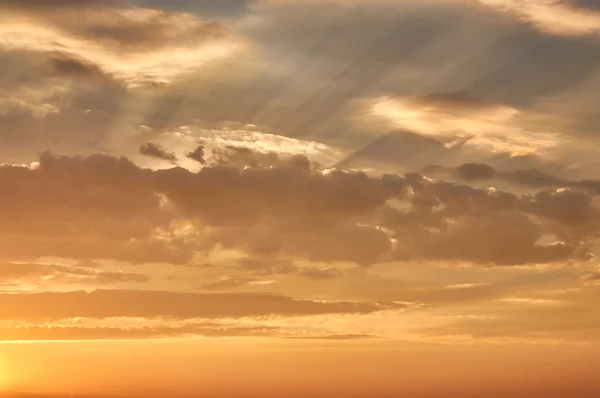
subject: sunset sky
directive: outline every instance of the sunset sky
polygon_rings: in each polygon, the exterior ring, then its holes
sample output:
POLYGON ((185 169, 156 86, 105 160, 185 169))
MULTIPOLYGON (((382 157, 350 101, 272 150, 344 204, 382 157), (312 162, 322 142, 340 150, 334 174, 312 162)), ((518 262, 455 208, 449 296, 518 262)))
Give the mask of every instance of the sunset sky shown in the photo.
POLYGON ((587 398, 599 397, 600 337, 600 2, 596 0, 0 0, 0 397, 25 398, 63 396, 165 398, 192 397, 587 398))

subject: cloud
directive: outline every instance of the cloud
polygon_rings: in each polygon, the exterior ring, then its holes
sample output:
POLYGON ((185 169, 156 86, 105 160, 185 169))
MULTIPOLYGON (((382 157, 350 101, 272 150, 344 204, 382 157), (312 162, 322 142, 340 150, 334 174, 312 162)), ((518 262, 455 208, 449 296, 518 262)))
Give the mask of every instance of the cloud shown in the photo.
POLYGON ((122 328, 114 327, 83 327, 79 326, 59 327, 35 326, 8 328, 0 328, 0 341, 38 341, 83 340, 114 340, 133 339, 137 340, 146 339, 189 337, 278 337, 278 328, 270 327, 255 328, 249 327, 230 327, 214 328, 192 325, 175 327, 163 326, 152 327, 146 326, 122 328))
POLYGON ((420 171, 428 176, 435 177, 450 178, 454 177, 467 182, 490 181, 501 181, 508 182, 509 184, 532 189, 555 188, 553 189, 567 188, 578 189, 596 195, 600 193, 600 181, 587 179, 585 180, 575 181, 555 176, 547 172, 532 168, 526 169, 520 169, 509 171, 498 171, 489 165, 480 163, 465 163, 458 167, 454 168, 447 168, 433 165, 424 168, 420 171))
MULTIPOLYGON (((322 143, 310 140, 297 139, 258 130, 258 126, 246 125, 239 123, 228 122, 220 123, 216 126, 205 127, 199 126, 183 126, 167 132, 165 136, 166 141, 171 138, 183 141, 201 141, 207 156, 213 155, 218 158, 238 156, 242 156, 245 150, 254 152, 254 158, 259 156, 257 152, 267 155, 271 152, 290 155, 303 155, 312 159, 324 156, 327 160, 334 159, 339 155, 336 149, 322 143)), ((263 160, 268 159, 263 155, 263 160)))
MULTIPOLYGON (((35 17, 37 21, 58 28, 59 32, 67 33, 71 38, 80 38, 103 44, 118 51, 139 50, 150 50, 149 46, 158 47, 168 46, 185 47, 190 44, 195 45, 204 40, 223 37, 225 32, 223 25, 213 22, 203 20, 190 14, 178 12, 166 12, 159 9, 143 8, 113 7, 120 2, 85 1, 81 2, 71 1, 62 2, 51 7, 44 6, 44 2, 29 2, 24 6, 14 7, 15 2, 7 1, 12 4, 11 9, 20 10, 23 14, 35 17), (86 23, 81 22, 85 19, 86 23)), ((0 7, 7 2, 0 2, 0 7)))
POLYGON ((495 175, 495 170, 491 167, 487 165, 481 164, 472 163, 468 163, 458 167, 456 171, 458 176, 462 179, 468 181, 484 179, 492 179, 495 175))
POLYGON ((0 168, 0 181, 8 192, 0 198, 0 204, 7 210, 0 225, 3 258, 17 260, 47 256, 83 259, 105 258, 123 261, 188 263, 196 253, 207 253, 216 248, 235 250, 262 261, 257 269, 265 271, 291 260, 326 262, 343 261, 365 266, 388 261, 435 261, 468 262, 485 265, 516 265, 586 260, 592 257, 588 245, 600 232, 600 212, 589 192, 576 188, 548 190, 522 195, 491 189, 482 189, 444 181, 433 181, 418 174, 369 176, 361 172, 319 168, 304 157, 252 152, 246 149, 224 148, 213 161, 195 173, 179 167, 156 171, 140 168, 127 159, 98 155, 82 158, 42 154, 36 169, 8 166, 0 168), (555 243, 544 241, 544 236, 555 236, 555 243))
POLYGON ((135 0, 135 4, 141 6, 151 8, 158 8, 172 10, 185 11, 190 13, 194 13, 205 16, 208 15, 216 17, 240 17, 256 1, 252 0, 223 0, 216 2, 209 0, 173 0, 166 2, 159 0, 135 0))
POLYGON ((411 245, 399 245, 400 255, 409 258, 416 252, 421 256, 440 260, 447 258, 484 263, 490 261, 497 264, 512 265, 527 263, 562 261, 575 257, 586 258, 590 257, 590 249, 580 246, 581 239, 589 233, 596 234, 598 226, 598 208, 592 204, 591 196, 582 191, 560 190, 553 192, 542 191, 534 195, 518 195, 493 189, 481 189, 440 181, 435 182, 416 175, 408 175, 415 194, 413 201, 421 209, 423 221, 414 222, 415 215, 405 214, 397 216, 386 227, 392 229, 401 221, 410 222, 411 229, 398 231, 398 235, 408 240, 411 245), (565 240, 548 245, 537 244, 544 233, 554 233, 565 240), (543 221, 533 221, 533 215, 542 217, 543 221))
POLYGON ((172 216, 166 208, 162 207, 160 199, 149 184, 148 175, 128 160, 98 155, 85 158, 55 157, 48 153, 40 155, 38 168, 34 170, 27 168, 6 166, 0 168, 0 180, 8 190, 0 199, 2 207, 11 210, 5 213, 0 224, 2 255, 5 259, 33 259, 46 256, 83 259, 88 258, 111 258, 126 261, 182 261, 188 255, 180 251, 176 242, 165 242, 153 237, 157 228, 168 226, 172 216))
POLYGON ((103 285, 126 282, 146 282, 148 279, 145 275, 132 273, 103 271, 79 266, 71 266, 56 264, 34 263, 5 263, 0 265, 0 282, 13 281, 25 281, 29 283, 52 282, 86 283, 103 285))
POLYGON ((192 15, 183 13, 170 13, 155 9, 130 9, 105 8, 101 9, 91 9, 75 10, 75 16, 70 9, 68 13, 57 13, 51 16, 50 22, 77 37, 90 39, 97 43, 103 43, 120 51, 128 51, 132 49, 137 51, 163 47, 193 47, 206 40, 222 38, 225 32, 224 27, 218 23, 203 21, 192 15), (86 24, 74 17, 79 13, 86 19, 86 24))
POLYGON ((17 8, 39 8, 43 9, 48 7, 52 8, 59 7, 87 7, 94 6, 100 4, 104 6, 117 3, 119 0, 114 1, 110 0, 58 0, 54 1, 50 4, 44 0, 31 0, 25 3, 24 3, 19 0, 0 0, 0 5, 13 6, 17 8))
MULTIPOLYGON (((9 61, 6 86, 20 80, 26 68, 15 52, 44 57, 59 51, 69 59, 94 67, 111 80, 94 80, 81 75, 41 80, 32 91, 48 93, 44 101, 33 101, 34 105, 50 104, 62 112, 45 123, 43 135, 36 120, 2 121, 8 136, 28 134, 18 149, 7 151, 12 158, 19 152, 30 154, 49 148, 59 148, 67 153, 88 154, 94 146, 114 153, 132 155, 142 141, 131 142, 130 130, 134 130, 140 117, 158 136, 183 126, 194 126, 193 119, 216 121, 233 120, 243 125, 255 124, 253 133, 234 131, 213 136, 215 140, 231 140, 234 145, 274 146, 306 152, 322 152, 335 145, 344 150, 358 150, 379 128, 364 130, 355 105, 365 98, 409 98, 456 90, 471 90, 475 96, 520 112, 514 121, 518 123, 532 111, 521 106, 584 81, 592 72, 593 54, 598 53, 590 40, 571 42, 559 37, 547 37, 523 24, 506 24, 507 17, 483 7, 465 7, 459 2, 354 2, 348 7, 340 7, 340 2, 301 2, 263 3, 249 7, 239 2, 189 2, 184 0, 166 3, 154 1, 69 6, 67 2, 55 9, 23 6, 18 20, 14 13, 6 14, 5 34, 9 61), (215 36, 209 33, 203 40, 201 25, 210 30, 215 23, 205 18, 203 8, 222 8, 223 14, 234 15, 236 9, 247 13, 240 19, 216 22, 215 36), (451 54, 453 62, 446 63, 446 48, 461 48, 451 54), (177 45, 197 45, 199 50, 178 49, 177 45), (399 47, 392 32, 407 40, 399 47), (296 137, 310 133, 312 139, 302 142, 296 137), (295 135, 296 141, 283 141, 284 135, 295 135), (255 57, 252 49, 260 49, 261 57, 255 57), (90 25, 80 24, 78 20, 90 20, 90 25), (189 88, 206 86, 207 90, 193 90, 189 88), (165 32, 174 32, 172 41, 165 32), (73 78, 78 84, 67 84, 73 78), (152 91, 144 83, 152 83, 152 91)), ((489 147, 482 136, 467 142, 468 158, 479 144, 489 147)), ((197 142, 196 134, 214 135, 193 127, 189 138, 197 142)), ((32 76, 48 75, 32 65, 32 76)), ((544 132, 535 122, 527 131, 544 132)), ((402 149, 412 157, 424 152, 402 149)), ((163 140, 152 137, 145 140, 164 144, 163 140)), ((14 147, 19 139, 5 140, 14 147)), ((325 163, 334 164, 339 154, 325 163)), ((185 152, 176 152, 183 161, 185 152)), ((439 155, 435 150, 426 158, 439 155)), ((403 162, 401 154, 393 160, 403 162)))
POLYGON ((0 327, 0 342, 51 341, 102 340, 132 340, 195 337, 223 338, 228 337, 254 337, 289 339, 296 339, 342 341, 372 338, 377 336, 365 334, 345 334, 321 330, 308 330, 300 326, 295 328, 292 323, 283 327, 262 325, 258 322, 252 326, 247 326, 243 324, 194 321, 180 325, 154 324, 146 319, 144 325, 140 325, 138 320, 138 325, 125 327, 115 326, 83 326, 76 323, 72 324, 18 325, 0 327))
POLYGON ((88 7, 102 5, 104 6, 114 4, 118 2, 118 0, 113 1, 111 0, 57 0, 52 2, 51 4, 44 0, 30 0, 26 2, 23 2, 19 0, 0 0, 0 7, 6 7, 20 9, 42 9, 66 7, 88 7))
POLYGON ((597 267, 584 273, 581 277, 582 282, 586 285, 589 286, 600 286, 600 267, 597 267))
MULTIPOLYGON (((510 335, 528 334, 517 325, 520 318, 551 308, 526 301, 499 301, 506 297, 549 300, 533 289, 559 289, 572 283, 591 296, 597 281, 595 268, 586 270, 600 233, 599 184, 594 179, 593 146, 572 121, 592 116, 595 96, 590 76, 596 71, 600 44, 589 1, 567 2, 466 1, 343 1, 145 0, 57 2, 0 0, 0 141, 3 162, 19 164, 39 160, 32 167, 0 166, 0 282, 5 291, 138 287, 194 291, 190 296, 158 292, 97 292, 0 298, 0 312, 7 319, 18 316, 61 318, 73 303, 82 303, 66 316, 112 316, 125 314, 188 320, 192 316, 263 316, 271 326, 290 314, 308 314, 309 320, 285 320, 307 329, 320 323, 314 313, 339 326, 328 338, 339 339, 392 327, 412 324, 412 319, 390 320, 384 309, 396 306, 371 299, 425 301, 441 312, 498 309, 497 317, 515 315, 515 321, 455 329, 481 336, 498 327, 510 335), (355 317, 339 320, 337 315, 353 312, 350 303, 296 300, 291 297, 360 300, 360 311, 378 311, 362 330, 354 330, 355 317), (89 259, 106 259, 129 272, 112 272, 118 267, 90 268, 79 264, 89 259), (287 297, 259 295, 217 295, 229 291, 283 292, 287 297), (42 261, 43 255, 74 259, 73 267, 42 261), (564 90, 589 93, 565 98, 564 90), (440 167, 420 169, 434 160, 440 167)), ((132 338, 224 335, 280 336, 291 330, 247 327, 237 326, 163 324, 145 327, 77 326, 61 328, 42 321, 28 330, 0 330, 0 334, 38 339, 132 338)), ((548 336, 553 329, 544 322, 527 324, 533 332, 548 336)), ((295 330, 290 337, 311 337, 295 330)))
POLYGON ((201 145, 192 151, 187 153, 186 156, 191 159, 196 161, 202 164, 205 164, 206 160, 205 159, 205 147, 201 145))
POLYGON ((600 33, 600 12, 590 8, 579 7, 571 1, 567 0, 533 0, 525 2, 517 0, 476 0, 481 4, 496 10, 507 13, 532 24, 541 30, 551 34, 571 36, 583 36, 596 35, 600 33))
POLYGON ((417 332, 429 337, 445 335, 466 335, 475 340, 498 339, 529 339, 534 342, 577 343, 597 341, 600 328, 600 319, 595 309, 597 304, 594 300, 581 300, 582 297, 574 296, 580 300, 563 302, 556 300, 537 298, 507 298, 498 301, 501 306, 488 308, 485 316, 456 317, 433 327, 418 328, 417 332))
POLYGON ((0 320, 22 320, 34 322, 82 317, 101 319, 123 317, 157 319, 230 318, 267 316, 271 315, 292 316, 327 314, 367 314, 384 310, 401 309, 407 305, 392 303, 349 302, 330 302, 294 299, 289 297, 263 294, 244 294, 222 293, 205 294, 197 293, 182 293, 159 291, 102 290, 97 290, 89 293, 83 292, 15 294, 0 294, 0 320))
POLYGON ((202 286, 202 290, 215 291, 225 291, 234 288, 240 287, 248 284, 254 281, 254 279, 238 276, 229 276, 227 277, 223 277, 219 280, 215 282, 209 283, 202 286))
POLYGON ((51 72, 63 77, 77 78, 102 79, 109 79, 110 77, 105 74, 98 66, 83 59, 78 59, 66 54, 57 53, 53 55, 49 55, 49 61, 51 72))
POLYGON ((158 159, 168 161, 172 163, 177 163, 177 157, 172 153, 168 152, 165 148, 158 144, 154 143, 144 143, 139 149, 139 153, 144 156, 152 157, 158 159))
POLYGON ((288 274, 294 273, 298 271, 298 269, 293 263, 293 261, 284 259, 274 259, 254 257, 244 257, 238 261, 239 266, 243 269, 258 275, 288 274))
POLYGON ((513 155, 520 155, 534 153, 541 153, 559 144, 559 136, 551 133, 538 133, 526 130, 519 126, 518 119, 523 114, 518 109, 503 105, 479 101, 471 98, 465 93, 438 94, 405 98, 384 98, 376 101, 372 108, 373 114, 388 118, 393 125, 406 131, 437 139, 450 147, 469 138, 468 145, 473 145, 491 153, 509 153, 513 155))
POLYGON ((310 279, 319 281, 320 280, 326 280, 336 278, 344 275, 344 272, 334 268, 322 268, 318 269, 310 268, 300 270, 298 274, 305 277, 310 279))
POLYGON ((89 65, 131 85, 168 82, 182 73, 195 70, 207 61, 224 57, 236 46, 223 25, 184 13, 171 13, 155 9, 112 7, 108 3, 102 7, 94 1, 94 6, 81 6, 66 4, 52 8, 33 5, 26 7, 11 7, 3 14, 0 32, 0 47, 5 51, 23 51, 43 53, 63 53, 74 59, 84 60, 89 65))

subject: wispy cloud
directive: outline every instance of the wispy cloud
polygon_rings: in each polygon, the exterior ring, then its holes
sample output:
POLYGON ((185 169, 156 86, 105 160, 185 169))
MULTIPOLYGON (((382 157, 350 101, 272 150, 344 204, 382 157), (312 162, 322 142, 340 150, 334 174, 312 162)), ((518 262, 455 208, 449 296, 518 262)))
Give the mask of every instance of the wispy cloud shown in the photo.
POLYGON ((531 23, 541 30, 552 34, 572 36, 598 35, 600 32, 600 12, 592 9, 587 9, 577 6, 568 0, 531 0, 527 1, 511 0, 476 0, 481 4, 499 11, 507 13, 527 22, 531 23))

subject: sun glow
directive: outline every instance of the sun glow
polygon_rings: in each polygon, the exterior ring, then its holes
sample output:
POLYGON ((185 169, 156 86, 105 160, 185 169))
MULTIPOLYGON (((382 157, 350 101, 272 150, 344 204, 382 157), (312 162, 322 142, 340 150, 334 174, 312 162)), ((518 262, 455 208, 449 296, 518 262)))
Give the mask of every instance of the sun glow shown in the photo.
POLYGON ((6 375, 4 361, 1 355, 0 357, 0 392, 4 390, 6 387, 6 375))

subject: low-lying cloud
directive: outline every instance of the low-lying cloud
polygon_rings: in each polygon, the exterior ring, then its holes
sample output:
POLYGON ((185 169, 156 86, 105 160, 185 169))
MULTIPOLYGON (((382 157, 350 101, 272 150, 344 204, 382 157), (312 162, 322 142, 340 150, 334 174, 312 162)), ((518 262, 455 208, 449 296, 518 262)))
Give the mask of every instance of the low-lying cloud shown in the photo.
POLYGON ((21 320, 33 322, 47 320, 59 320, 82 317, 99 319, 116 318, 177 319, 259 317, 272 315, 293 316, 328 314, 366 314, 386 310, 399 310, 407 307, 406 303, 323 301, 303 300, 282 296, 263 294, 253 294, 215 293, 211 294, 158 291, 106 290, 97 290, 89 293, 77 291, 62 293, 0 294, 0 320, 21 320))

